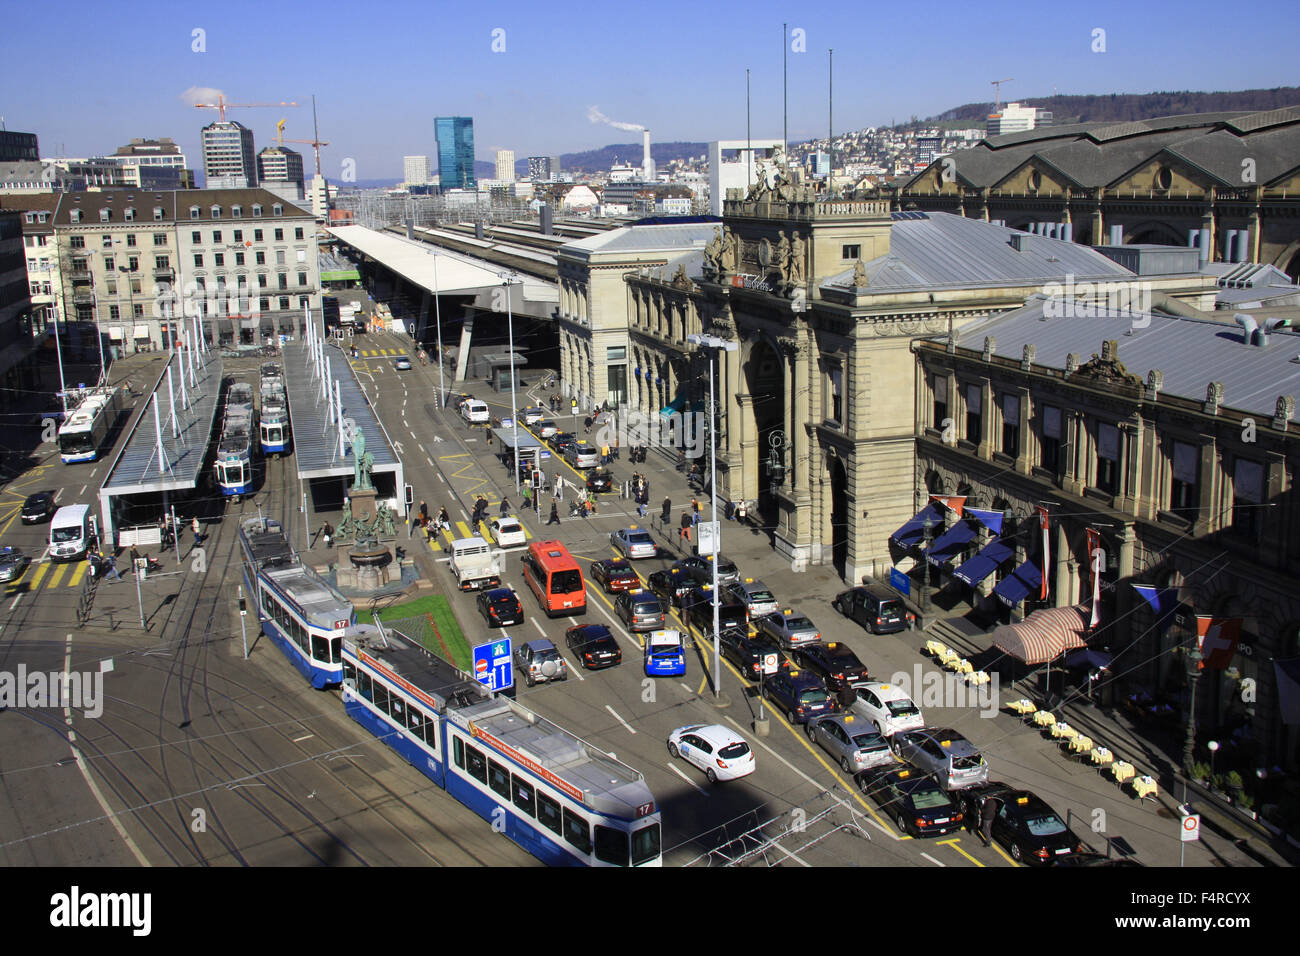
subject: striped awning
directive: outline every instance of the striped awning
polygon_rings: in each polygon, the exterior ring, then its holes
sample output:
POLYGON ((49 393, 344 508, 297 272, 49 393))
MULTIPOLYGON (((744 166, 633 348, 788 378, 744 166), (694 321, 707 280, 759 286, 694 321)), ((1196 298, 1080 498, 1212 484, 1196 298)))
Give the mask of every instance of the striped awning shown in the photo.
POLYGON ((1068 607, 1044 609, 1033 613, 1022 622, 998 627, 992 635, 992 646, 1031 666, 1049 662, 1068 650, 1086 647, 1083 637, 1087 630, 1090 617, 1089 610, 1083 606, 1077 605, 1068 607))

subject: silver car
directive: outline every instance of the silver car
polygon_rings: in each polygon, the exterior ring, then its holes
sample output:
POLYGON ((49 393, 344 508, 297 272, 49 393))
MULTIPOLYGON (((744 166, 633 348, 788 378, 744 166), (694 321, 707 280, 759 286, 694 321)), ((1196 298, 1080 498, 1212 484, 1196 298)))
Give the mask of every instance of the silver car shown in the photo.
POLYGON ((775 613, 763 616, 756 621, 758 630, 773 636, 784 649, 788 650, 821 640, 821 633, 810 619, 788 609, 783 613, 775 613))
POLYGON ((30 558, 20 549, 9 546, 0 549, 0 582, 10 582, 19 578, 30 562, 30 558))
POLYGON ((894 735, 893 742, 899 757, 932 777, 945 791, 986 784, 989 779, 988 765, 977 748, 959 732, 949 728, 926 728, 921 730, 902 732, 894 735))
POLYGON ((771 590, 762 582, 749 577, 726 586, 724 590, 733 595, 746 604, 751 618, 755 618, 777 612, 781 609, 771 590))
POLYGON ((515 667, 523 672, 525 682, 530 688, 538 682, 567 680, 568 672, 567 663, 553 643, 547 639, 536 639, 522 644, 514 651, 515 667))
POLYGON ((874 767, 894 764, 896 761, 887 741, 872 727, 852 715, 832 714, 808 721, 804 726, 808 737, 819 745, 836 759, 846 774, 853 774, 874 767))

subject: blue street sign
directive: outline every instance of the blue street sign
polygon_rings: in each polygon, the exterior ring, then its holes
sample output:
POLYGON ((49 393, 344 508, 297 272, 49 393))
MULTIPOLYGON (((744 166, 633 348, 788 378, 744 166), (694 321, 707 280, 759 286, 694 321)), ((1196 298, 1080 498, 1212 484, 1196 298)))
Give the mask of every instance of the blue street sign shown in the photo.
POLYGON ((501 691, 514 685, 512 662, 512 643, 510 637, 504 637, 490 643, 475 646, 472 650, 474 677, 490 691, 501 691))
POLYGON ((903 595, 908 595, 910 592, 910 581, 909 576, 896 568, 892 568, 890 576, 891 585, 903 595))

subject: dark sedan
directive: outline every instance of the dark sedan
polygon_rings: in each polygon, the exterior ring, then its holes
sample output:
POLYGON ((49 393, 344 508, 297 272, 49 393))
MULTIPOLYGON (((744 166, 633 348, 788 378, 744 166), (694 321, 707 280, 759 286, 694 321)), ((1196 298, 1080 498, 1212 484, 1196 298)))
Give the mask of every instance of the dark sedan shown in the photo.
POLYGON ((867 669, 847 645, 837 642, 824 643, 816 642, 802 645, 794 651, 794 657, 799 666, 815 673, 823 679, 831 691, 837 692, 844 686, 869 679, 867 669))
POLYGON ((647 582, 651 590, 659 597, 677 607, 681 607, 683 596, 688 594, 695 589, 693 580, 675 569, 655 571, 649 575, 647 582))
POLYGON ((766 634, 749 635, 746 628, 722 628, 721 638, 721 655, 732 662, 746 678, 757 681, 761 670, 764 675, 769 677, 779 672, 789 670, 790 664, 776 641, 766 634))
POLYGON ((38 492, 27 497, 21 511, 21 520, 23 524, 43 522, 50 519, 57 509, 52 494, 48 492, 38 492))
MULTIPOLYGON (((713 585, 713 556, 690 556, 679 561, 674 567, 701 585, 713 585)), ((717 561, 717 573, 719 586, 736 582, 739 578, 739 572, 735 563, 721 556, 717 561)))
POLYGON ((1014 861, 1027 865, 1049 865, 1087 849, 1078 837, 1045 801, 1031 792, 1013 789, 1001 783, 992 782, 985 786, 970 788, 959 793, 971 829, 978 830, 985 801, 993 799, 999 800, 992 827, 992 838, 1006 849, 1014 861))
POLYGON ((575 433, 558 432, 547 440, 555 450, 561 456, 565 454, 569 448, 575 444, 577 439, 575 433))
POLYGON ((499 627, 520 624, 524 618, 521 604, 513 589, 506 587, 481 590, 477 597, 477 608, 489 627, 499 627))
POLYGON ((861 791, 871 797, 881 808, 885 815, 892 817, 903 831, 914 837, 943 835, 958 830, 963 819, 963 812, 957 800, 941 788, 929 777, 914 769, 896 769, 883 767, 861 771, 853 778, 861 791))
POLYGON ((621 648, 607 626, 600 624, 588 624, 569 628, 566 632, 566 644, 584 668, 592 670, 615 666, 621 663, 621 648))
POLYGON ((590 474, 586 481, 586 486, 588 491, 594 493, 608 493, 613 490, 614 482, 613 476, 608 470, 598 469, 590 474))
POLYGON ((607 593, 613 593, 641 588, 640 580, 628 561, 620 559, 602 559, 592 562, 589 568, 589 575, 592 580, 600 584, 607 593))

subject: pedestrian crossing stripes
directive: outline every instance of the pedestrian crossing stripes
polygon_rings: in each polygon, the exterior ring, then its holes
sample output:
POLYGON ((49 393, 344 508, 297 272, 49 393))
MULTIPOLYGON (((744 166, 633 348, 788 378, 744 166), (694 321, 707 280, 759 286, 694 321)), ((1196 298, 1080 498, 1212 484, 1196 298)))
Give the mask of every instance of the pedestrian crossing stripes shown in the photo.
POLYGON ((358 349, 358 356, 368 358, 381 357, 394 357, 407 354, 402 349, 367 349, 369 350, 358 349))
MULTIPOLYGON (((489 526, 486 521, 480 521, 477 528, 472 533, 466 521, 456 521, 455 524, 460 538, 470 537, 476 535, 481 537, 490 542, 493 540, 489 526)), ((433 538, 427 538, 430 549, 436 553, 442 550, 443 546, 440 541, 449 546, 458 538, 447 530, 443 530, 440 535, 433 538)), ((530 540, 535 537, 525 525, 524 529, 525 539, 530 540)))
POLYGON ((29 566, 20 577, 6 584, 6 592, 10 594, 21 592, 32 592, 43 589, 50 590, 59 588, 68 589, 82 587, 89 571, 89 563, 85 561, 70 563, 56 563, 48 561, 44 561, 29 566))

